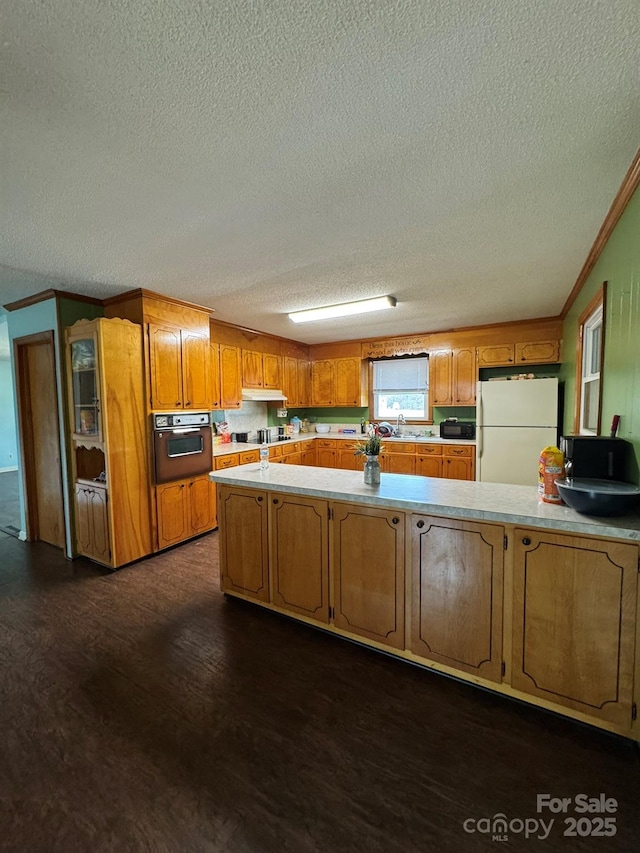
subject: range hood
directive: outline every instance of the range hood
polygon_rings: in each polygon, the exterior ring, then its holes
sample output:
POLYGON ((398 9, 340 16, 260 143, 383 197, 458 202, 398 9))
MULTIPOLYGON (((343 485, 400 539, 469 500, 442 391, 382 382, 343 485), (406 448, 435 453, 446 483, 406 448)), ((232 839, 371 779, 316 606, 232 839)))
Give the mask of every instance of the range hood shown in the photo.
POLYGON ((242 388, 242 401, 249 401, 263 402, 276 401, 286 401, 287 398, 280 389, 266 389, 242 388))

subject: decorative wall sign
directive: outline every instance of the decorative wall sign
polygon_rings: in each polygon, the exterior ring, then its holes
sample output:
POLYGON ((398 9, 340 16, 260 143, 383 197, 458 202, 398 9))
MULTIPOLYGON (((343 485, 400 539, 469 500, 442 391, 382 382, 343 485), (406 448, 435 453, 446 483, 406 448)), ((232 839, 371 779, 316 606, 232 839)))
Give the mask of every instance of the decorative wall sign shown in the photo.
POLYGON ((408 355, 423 355, 428 352, 430 336, 411 336, 367 342, 362 345, 362 358, 379 358, 408 355))

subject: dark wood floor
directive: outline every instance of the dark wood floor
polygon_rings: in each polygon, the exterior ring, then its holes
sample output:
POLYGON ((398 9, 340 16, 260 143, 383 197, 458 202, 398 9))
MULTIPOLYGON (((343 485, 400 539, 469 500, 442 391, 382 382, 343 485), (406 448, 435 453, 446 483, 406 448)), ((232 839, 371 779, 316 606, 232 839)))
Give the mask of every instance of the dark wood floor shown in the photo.
POLYGON ((25 543, 0 535, 0 850, 21 853, 97 853, 104 851, 271 853, 318 851, 325 853, 450 853, 501 848, 487 835, 465 833, 462 821, 504 813, 508 819, 536 817, 536 794, 543 791, 559 797, 603 793, 620 801, 615 838, 563 838, 560 818, 545 842, 511 833, 508 850, 634 851, 640 833, 638 752, 630 742, 433 674, 223 596, 217 590, 217 533, 113 574, 80 559, 70 564, 51 546, 25 543))

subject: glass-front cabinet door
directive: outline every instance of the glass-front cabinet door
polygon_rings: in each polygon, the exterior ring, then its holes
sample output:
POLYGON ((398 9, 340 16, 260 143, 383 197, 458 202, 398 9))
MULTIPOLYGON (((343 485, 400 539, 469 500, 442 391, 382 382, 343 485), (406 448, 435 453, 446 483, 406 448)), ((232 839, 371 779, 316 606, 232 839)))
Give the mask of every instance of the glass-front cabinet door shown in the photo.
POLYGON ((73 421, 73 427, 74 439, 80 441, 84 440, 92 443, 103 440, 101 428, 97 352, 97 343, 95 335, 90 334, 80 338, 72 338, 69 342, 70 371, 72 406, 71 417, 73 421))

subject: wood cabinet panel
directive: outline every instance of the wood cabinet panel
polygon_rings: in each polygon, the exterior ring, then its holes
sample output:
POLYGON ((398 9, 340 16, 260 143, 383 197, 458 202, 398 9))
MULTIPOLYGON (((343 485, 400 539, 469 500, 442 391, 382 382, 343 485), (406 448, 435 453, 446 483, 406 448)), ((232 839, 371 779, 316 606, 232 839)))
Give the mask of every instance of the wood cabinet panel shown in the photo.
POLYGON ((625 543, 614 543, 521 528, 515 530, 515 544, 512 684, 514 688, 619 725, 628 726, 631 718, 638 563, 638 546, 625 543))
POLYGON ((499 683, 502 669, 502 603, 503 597, 504 527, 439 518, 416 514, 411 518, 412 556, 412 616, 411 649, 415 654, 499 683))
POLYGON ((282 384, 282 375, 281 356, 270 353, 263 353, 262 362, 263 360, 263 387, 270 389, 280 389, 282 384))
POLYGON ((526 342, 516 343, 515 358, 516 363, 542 364, 547 363, 556 363, 560 361, 560 342, 557 340, 550 340, 546 341, 526 342))
POLYGON ((79 553, 102 564, 110 565, 110 543, 107 508, 107 489, 76 484, 75 491, 76 526, 77 548, 79 553))
POLYGON ((360 455, 355 455, 355 446, 350 443, 346 446, 341 446, 337 452, 337 467, 344 470, 362 470, 364 463, 364 457, 360 455))
POLYGON ((301 405, 301 401, 298 383, 298 359, 291 357, 284 357, 283 362, 283 392, 287 399, 287 406, 293 408, 301 405))
POLYGON ((504 344, 502 345, 488 345, 478 347, 478 367, 506 366, 514 364, 515 358, 515 344, 504 344))
POLYGON ((215 525, 215 492, 211 488, 211 482, 207 475, 189 480, 188 487, 189 511, 189 536, 195 536, 212 529, 215 525))
POLYGON ((361 382, 362 362, 360 358, 342 358, 335 360, 335 383, 334 404, 337 406, 361 406, 361 382))
POLYGON ((261 352, 242 349, 242 386, 249 388, 263 388, 263 356, 261 352))
POLYGON ((225 469, 238 466, 240 462, 239 454, 228 454, 227 455, 214 457, 215 470, 225 469))
POLYGON ((239 463, 240 465, 252 463, 259 461, 260 455, 259 450, 250 450, 248 451, 243 451, 239 453, 239 463))
POLYGON ((210 408, 216 410, 222 408, 220 374, 220 344, 210 341, 210 408))
POLYGON ((476 358, 476 351, 474 347, 454 348, 453 356, 452 398, 454 405, 467 406, 476 406, 476 389, 478 376, 476 358))
POLYGON ((174 409, 183 407, 181 339, 180 330, 176 328, 160 326, 149 324, 148 329, 150 367, 151 405, 153 409, 174 409))
POLYGON ((273 603, 285 609, 324 623, 329 623, 329 569, 328 502, 295 495, 277 495, 271 495, 269 510, 269 521, 271 533, 271 562, 273 603))
POLYGON ((336 455, 337 451, 335 449, 323 447, 317 447, 316 453, 317 465, 320 467, 324 467, 331 468, 336 467, 336 455))
POLYGON ((403 513, 389 510, 336 503, 332 506, 333 526, 334 617, 336 626, 348 631, 396 648, 404 648, 404 538, 405 518, 403 513))
POLYGON ((223 591, 233 591, 260 601, 268 601, 270 597, 269 590, 269 570, 267 506, 267 497, 265 492, 224 486, 220 486, 218 493, 218 516, 220 520, 220 549, 221 587, 223 591))
POLYGON ((303 465, 313 466, 317 466, 317 452, 313 442, 306 443, 305 441, 301 455, 301 461, 303 465))
POLYGON ((458 458, 465 457, 473 458, 475 455, 475 446, 471 445, 442 445, 442 452, 445 457, 454 457, 458 458))
POLYGON ((159 549, 171 546, 188 538, 190 534, 189 525, 189 500, 186 481, 174 482, 156 486, 157 524, 159 549))
POLYGON ((386 452, 380 455, 381 469, 388 473, 411 474, 415 474, 416 466, 416 460, 414 454, 404 454, 388 453, 386 452))
POLYGON ((181 335, 182 368, 183 386, 183 403, 185 408, 198 409, 208 409, 210 398, 209 380, 210 372, 210 363, 209 340, 208 334, 201 334, 188 330, 182 330, 181 335))
POLYGON ((415 471, 416 475, 431 477, 442 477, 443 461, 442 456, 430 455, 432 456, 420 456, 416 457, 416 467, 415 471))
POLYGON ((241 395, 242 381, 240 350, 236 347, 220 343, 220 370, 221 400, 220 408, 225 409, 240 408, 242 403, 241 395))
POLYGON ((311 368, 312 402, 314 406, 334 406, 334 391, 335 377, 334 361, 329 359, 313 362, 311 368))
POLYGON ((445 457, 443 459, 443 477, 447 479, 468 480, 475 480, 475 467, 473 458, 465 457, 445 457))
POLYGON ((297 371, 298 399, 297 406, 304 407, 311 405, 311 394, 310 363, 302 359, 298 359, 297 366, 297 371))
POLYGON ((431 353, 429 359, 430 399, 432 406, 450 405, 452 401, 451 391, 452 387, 452 354, 451 350, 438 350, 431 353))

